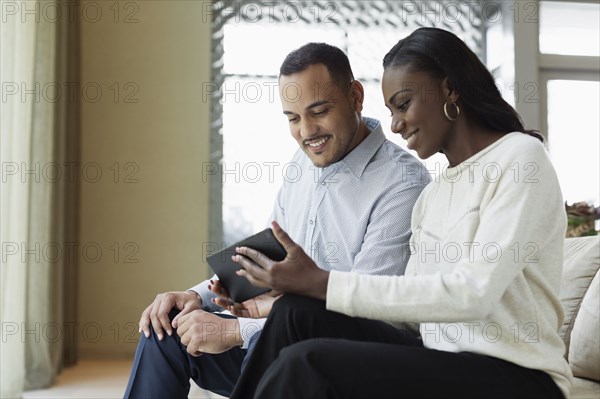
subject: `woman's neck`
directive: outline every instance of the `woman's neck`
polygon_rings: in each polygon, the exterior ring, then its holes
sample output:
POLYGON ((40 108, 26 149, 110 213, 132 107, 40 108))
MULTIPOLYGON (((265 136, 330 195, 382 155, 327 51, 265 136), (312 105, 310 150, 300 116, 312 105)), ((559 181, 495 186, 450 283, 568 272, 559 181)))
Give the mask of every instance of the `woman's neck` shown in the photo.
POLYGON ((485 127, 483 125, 470 122, 463 118, 457 122, 449 135, 449 139, 444 147, 444 153, 448 160, 450 167, 454 167, 495 142, 507 133, 492 130, 485 127))

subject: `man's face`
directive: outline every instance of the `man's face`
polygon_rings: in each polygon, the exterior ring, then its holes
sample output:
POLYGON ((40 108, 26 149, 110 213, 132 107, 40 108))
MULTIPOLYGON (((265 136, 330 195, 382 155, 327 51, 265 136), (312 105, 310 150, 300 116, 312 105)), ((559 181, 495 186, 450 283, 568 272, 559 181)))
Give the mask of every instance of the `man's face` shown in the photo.
POLYGON ((326 67, 321 64, 315 64, 300 72, 287 76, 281 76, 279 82, 280 95, 282 103, 283 113, 288 117, 291 134, 316 167, 325 167, 340 160, 365 138, 364 129, 359 129, 361 120, 359 115, 362 108, 362 88, 358 82, 348 82, 346 87, 338 87, 331 78, 326 67))

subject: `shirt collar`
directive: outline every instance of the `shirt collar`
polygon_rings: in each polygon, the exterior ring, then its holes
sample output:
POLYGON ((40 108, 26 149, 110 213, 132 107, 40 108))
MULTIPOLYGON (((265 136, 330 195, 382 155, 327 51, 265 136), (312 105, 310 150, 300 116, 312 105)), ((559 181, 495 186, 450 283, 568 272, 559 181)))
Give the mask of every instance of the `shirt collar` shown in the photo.
POLYGON ((363 117, 363 121, 365 122, 367 128, 370 132, 365 139, 341 160, 338 163, 346 166, 357 179, 361 177, 367 165, 374 155, 379 149, 386 139, 379 121, 373 118, 363 117))

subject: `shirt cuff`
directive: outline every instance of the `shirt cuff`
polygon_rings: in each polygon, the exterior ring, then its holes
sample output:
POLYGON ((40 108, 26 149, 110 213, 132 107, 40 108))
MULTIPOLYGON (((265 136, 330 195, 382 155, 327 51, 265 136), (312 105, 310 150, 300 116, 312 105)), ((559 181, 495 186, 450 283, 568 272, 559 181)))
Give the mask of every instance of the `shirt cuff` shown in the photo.
MULTIPOLYGON (((201 294, 201 292, 208 284, 210 279, 209 279, 201 282, 195 286, 188 289, 188 290, 192 290, 197 292, 197 293, 201 294)), ((218 281, 218 277, 215 273, 211 278, 212 280, 217 279, 218 281)))
POLYGON ((257 319, 251 318, 244 318, 240 317, 238 320, 240 331, 241 336, 243 341, 242 349, 247 349, 249 344, 250 338, 262 330, 266 321, 266 318, 257 319))
MULTIPOLYGON (((220 307, 212 303, 211 299, 216 298, 216 294, 212 293, 208 288, 209 280, 206 280, 193 287, 188 289, 188 291, 194 291, 199 294, 202 302, 202 309, 208 311, 212 312, 223 311, 220 307)), ((215 275, 211 279, 215 280, 219 278, 215 275)))

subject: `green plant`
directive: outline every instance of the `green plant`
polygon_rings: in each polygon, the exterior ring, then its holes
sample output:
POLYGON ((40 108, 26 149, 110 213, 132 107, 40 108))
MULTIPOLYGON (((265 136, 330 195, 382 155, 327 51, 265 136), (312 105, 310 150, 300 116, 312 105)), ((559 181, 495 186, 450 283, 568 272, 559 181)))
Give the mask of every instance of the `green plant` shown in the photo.
POLYGON ((568 205, 565 201, 565 208, 567 213, 568 223, 566 237, 577 237, 598 235, 598 232, 595 228, 595 220, 600 219, 600 207, 595 207, 585 202, 578 202, 568 205))

